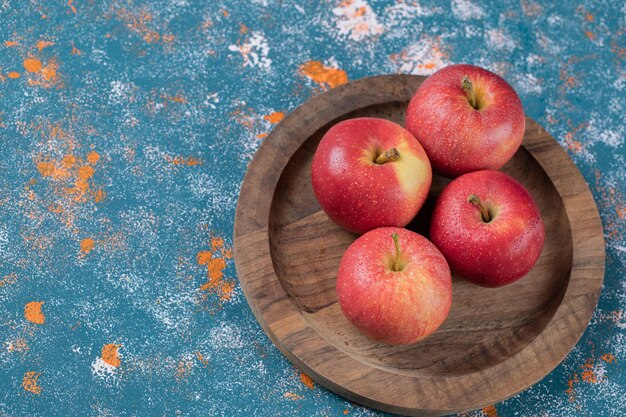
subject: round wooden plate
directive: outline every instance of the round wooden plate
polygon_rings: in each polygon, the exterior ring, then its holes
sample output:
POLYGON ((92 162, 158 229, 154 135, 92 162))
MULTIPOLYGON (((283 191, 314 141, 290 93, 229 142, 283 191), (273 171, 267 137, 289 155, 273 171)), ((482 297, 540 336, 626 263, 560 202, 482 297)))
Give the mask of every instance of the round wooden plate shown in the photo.
MULTIPOLYGON (((453 277, 453 304, 448 318, 437 332, 417 344, 399 347, 380 344, 367 339, 346 321, 336 301, 335 282, 339 259, 356 236, 340 229, 321 211, 312 191, 310 168, 316 146, 327 129, 340 120, 361 116, 382 117, 404 125, 404 108, 425 77, 405 75, 392 75, 360 79, 318 95, 292 112, 270 134, 253 158, 242 185, 235 219, 234 240, 235 262, 241 287, 256 318, 275 345, 293 363, 320 384, 356 403, 390 412, 411 415, 439 415, 475 409, 504 400, 537 382, 555 368, 579 340, 595 309, 602 286, 605 259, 602 226, 594 200, 583 177, 558 143, 532 119, 527 118, 523 146, 503 170, 525 184, 540 208, 547 231, 545 245, 538 263, 526 277, 511 285, 496 289, 482 288, 453 277)), ((409 229, 425 233, 432 202, 447 181, 435 177, 429 200, 409 229)))

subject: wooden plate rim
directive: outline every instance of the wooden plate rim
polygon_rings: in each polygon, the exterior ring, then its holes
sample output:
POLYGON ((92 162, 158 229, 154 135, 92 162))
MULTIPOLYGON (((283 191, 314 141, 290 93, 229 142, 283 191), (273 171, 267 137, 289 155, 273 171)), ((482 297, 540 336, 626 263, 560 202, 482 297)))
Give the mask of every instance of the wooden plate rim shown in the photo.
POLYGON ((523 145, 547 173, 562 199, 570 223, 573 249, 570 279, 561 303, 541 333, 519 352, 498 364, 469 374, 431 377, 400 374, 381 369, 362 362, 330 344, 312 329, 283 289, 273 268, 268 230, 270 211, 275 189, 283 169, 296 150, 316 131, 334 119, 363 107, 394 101, 407 101, 425 78, 411 75, 383 75, 353 81, 315 96, 290 113, 271 133, 260 146, 249 166, 241 187, 234 224, 234 254, 238 278, 245 296, 256 318, 270 339, 293 364, 307 373, 319 384, 357 403, 393 413, 416 415, 437 415, 471 410, 501 401, 529 387, 541 379, 559 364, 579 340, 589 322, 597 304, 604 276, 605 247, 600 217, 592 195, 585 180, 564 149, 534 120, 527 118, 526 134, 523 145), (350 376, 336 372, 337 366, 328 366, 329 360, 351 369, 350 376), (299 335, 297 344, 290 338, 294 333, 299 335), (398 397, 398 391, 404 394, 393 402, 388 399, 398 397))

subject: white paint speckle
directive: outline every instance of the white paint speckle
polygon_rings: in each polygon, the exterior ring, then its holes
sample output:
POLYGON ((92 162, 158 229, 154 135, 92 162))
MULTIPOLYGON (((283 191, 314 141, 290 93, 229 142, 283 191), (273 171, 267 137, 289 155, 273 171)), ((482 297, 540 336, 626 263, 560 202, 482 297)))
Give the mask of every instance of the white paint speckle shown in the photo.
POLYGON ((92 363, 91 368, 93 377, 108 382, 115 382, 118 378, 118 371, 117 367, 111 365, 105 362, 101 357, 97 357, 92 363))
POLYGON ((219 326, 212 328, 209 333, 209 339, 211 344, 215 351, 218 351, 224 349, 240 349, 244 347, 244 344, 239 327, 231 323, 222 322, 219 326))
POLYGON ((510 51, 516 47, 516 43, 512 37, 502 29, 489 29, 485 34, 485 40, 487 44, 490 48, 501 50, 506 50, 510 51))
POLYGON ((468 38, 476 37, 481 35, 482 33, 482 28, 479 26, 471 25, 468 25, 464 26, 465 37, 468 38))
POLYGON ((552 26, 560 24, 562 21, 561 17, 557 15, 550 15, 549 17, 548 15, 547 22, 552 26))
POLYGON ((206 96, 204 101, 203 104, 208 107, 212 109, 216 109, 217 108, 217 104, 219 104, 220 100, 217 92, 213 93, 211 93, 206 96))
POLYGON ((273 61, 268 57, 270 49, 267 40, 265 37, 263 32, 253 32, 247 41, 246 41, 240 45, 229 45, 228 50, 235 52, 239 52, 242 56, 244 61, 243 66, 246 67, 257 67, 264 70, 269 70, 273 61))
POLYGON ((357 41, 361 41, 369 37, 384 33, 384 26, 378 22, 378 18, 376 14, 365 0, 355 0, 351 2, 344 2, 331 11, 337 18, 336 25, 340 36, 347 36, 350 40, 357 41))
POLYGON ((516 88, 522 93, 526 94, 541 95, 543 91, 541 84, 541 80, 537 79, 534 75, 529 73, 515 75, 514 79, 516 88))
POLYGON ((420 40, 412 44, 405 50, 397 54, 392 55, 391 60, 395 64, 397 72, 423 75, 428 75, 447 65, 451 64, 446 55, 442 50, 438 39, 427 36, 422 36, 420 40))
POLYGON ((464 21, 472 19, 479 19, 483 17, 485 13, 483 9, 478 5, 468 0, 453 0, 451 4, 453 14, 456 18, 464 21))
POLYGON ((9 241, 9 232, 7 228, 7 225, 3 223, 0 223, 0 253, 4 253, 4 252, 8 251, 9 241))
POLYGON ((619 131, 613 128, 607 127, 610 123, 612 126, 612 120, 608 119, 597 112, 592 112, 586 131, 586 143, 591 144, 602 143, 612 148, 620 148, 624 143, 624 136, 626 132, 623 126, 619 131))
POLYGON ((430 16, 436 13, 440 13, 443 11, 439 8, 434 7, 432 8, 423 7, 419 2, 399 2, 387 7, 384 13, 387 19, 391 22, 399 23, 404 20, 413 20, 417 17, 421 17, 430 16))

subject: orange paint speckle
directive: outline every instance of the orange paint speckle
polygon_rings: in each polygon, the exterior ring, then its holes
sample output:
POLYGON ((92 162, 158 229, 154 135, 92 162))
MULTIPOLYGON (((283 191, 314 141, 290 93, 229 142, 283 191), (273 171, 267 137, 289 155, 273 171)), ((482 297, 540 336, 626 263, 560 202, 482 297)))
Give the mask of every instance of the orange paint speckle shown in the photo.
POLYGON ((39 59, 29 58, 24 61, 24 67, 28 72, 37 74, 38 75, 28 80, 28 84, 45 88, 49 88, 59 84, 58 65, 55 59, 50 60, 45 66, 39 59))
POLYGON ((199 351, 196 351, 196 356, 198 360, 201 364, 206 365, 209 363, 209 360, 204 357, 199 351))
POLYGON ((163 35, 162 36, 162 40, 164 44, 168 44, 173 42, 175 40, 175 36, 172 34, 165 34, 163 35))
POLYGON ((33 73, 39 72, 42 68, 42 62, 37 59, 32 58, 28 58, 23 61, 23 65, 26 71, 33 73))
POLYGON ((90 164, 94 165, 95 164, 99 161, 100 157, 99 153, 95 151, 92 151, 87 154, 87 160, 90 164))
POLYGON ((54 42, 39 40, 36 45, 36 48, 40 51, 41 51, 46 48, 51 46, 54 45, 54 42))
MULTIPOLYGON (((428 74, 434 72, 435 69, 445 66, 449 56, 445 46, 442 43, 440 37, 428 38, 430 37, 423 37, 422 41, 428 45, 430 50, 426 56, 416 56, 411 52, 411 48, 405 49, 397 53, 391 54, 388 58, 403 71, 413 71, 418 69, 420 73, 428 74)), ((496 72, 502 73, 503 71, 500 70, 496 72)))
POLYGON ((97 203, 99 203, 105 200, 106 196, 106 194, 104 190, 102 189, 98 189, 94 194, 94 201, 97 203))
POLYGON ((485 416, 490 417, 498 417, 498 413, 497 410, 494 405, 489 405, 491 406, 484 407, 482 410, 485 416))
POLYGON ((206 265, 207 265, 208 269, 209 280, 199 288, 202 290, 209 290, 217 287, 220 281, 223 277, 223 271, 226 266, 225 260, 222 258, 211 258, 206 265))
POLYGON ((300 372, 300 379, 302 383, 310 389, 314 389, 315 385, 315 384, 311 377, 304 373, 305 372, 300 372))
POLYGON ((258 134, 257 133, 256 138, 261 139, 263 139, 268 136, 268 133, 264 133, 266 132, 258 134))
POLYGON ((607 353, 603 355, 602 354, 601 358, 604 362, 611 363, 617 362, 616 361, 616 359, 614 355, 610 353, 607 353))
POLYGON ((290 392, 285 392, 282 396, 291 400, 299 400, 303 398, 303 397, 297 394, 290 392))
POLYGON ((577 86, 579 82, 576 78, 576 77, 569 75, 567 71, 561 68, 560 73, 560 78, 564 83, 564 84, 563 88, 566 90, 570 90, 577 86))
POLYGON ((237 123, 246 128, 251 130, 254 128, 256 120, 256 114, 252 108, 240 106, 230 113, 230 117, 237 123))
POLYGON ((19 42, 15 41, 5 41, 4 44, 5 46, 10 47, 14 47, 19 45, 19 42))
POLYGON ((220 237, 212 237, 210 245, 210 250, 203 250, 197 253, 196 259, 198 264, 207 267, 207 281, 200 286, 199 290, 211 294, 215 294, 218 298, 220 302, 226 302, 231 300, 235 285, 234 281, 224 280, 224 270, 226 267, 226 260, 232 258, 232 254, 231 250, 225 247, 224 240, 220 237))
POLYGON ((71 44, 72 47, 71 52, 72 55, 82 55, 82 51, 78 49, 75 45, 74 41, 72 41, 71 44))
POLYGON ((197 255, 197 263, 200 265, 208 265, 212 258, 212 252, 208 251, 200 251, 197 255))
MULTIPOLYGON (((583 382, 591 384, 598 384, 607 379, 606 375, 599 374, 598 369, 595 365, 594 358, 590 358, 579 368, 583 371, 575 374, 567 381, 568 388, 565 390, 569 397, 570 402, 575 402, 575 385, 582 381, 583 382)), ((605 363, 612 363, 616 360, 612 354, 608 353, 600 357, 605 363)))
POLYGON ((625 60, 626 58, 626 47, 622 47, 614 40, 610 42, 611 48, 611 52, 615 53, 620 60, 625 60))
POLYGON ((67 5, 69 6, 71 11, 75 14, 77 13, 77 10, 75 6, 73 5, 74 1, 75 0, 68 0, 67 5))
POLYGON ((50 237, 43 235, 39 236, 33 235, 27 235, 23 237, 25 242, 31 250, 41 251, 45 251, 49 249, 52 245, 52 240, 50 237))
POLYGON ((582 380, 589 383, 593 383, 594 384, 598 382, 597 376, 593 369, 589 369, 582 372, 581 375, 582 380))
POLYGON ((216 236, 211 238, 211 247, 213 251, 219 250, 220 249, 224 247, 224 242, 223 238, 219 237, 220 236, 216 236))
POLYGON ((594 16, 592 14, 588 13, 586 16, 586 20, 591 22, 594 21, 594 16))
POLYGON ((12 79, 16 79, 20 77, 20 74, 17 72, 16 72, 13 71, 8 73, 8 77, 12 79))
POLYGON ((42 306, 45 302, 39 302, 33 301, 26 304, 24 310, 24 317, 29 321, 36 324, 45 324, 45 316, 42 311, 42 306))
POLYGON ((87 254, 93 250, 95 245, 95 243, 94 239, 90 238, 85 238, 81 240, 80 245, 80 251, 85 254, 87 254))
POLYGON ((127 28, 142 38, 146 43, 151 44, 161 43, 164 44, 171 44, 175 38, 173 34, 162 34, 153 29, 153 15, 146 9, 139 10, 138 12, 133 12, 129 11, 125 8, 121 8, 116 11, 117 17, 126 23, 127 28))
POLYGON ((564 142, 565 147, 575 153, 579 153, 584 151, 584 145, 579 141, 575 139, 575 135, 581 130, 587 126, 587 123, 582 123, 565 134, 565 144, 564 142))
POLYGON ((148 30, 144 35, 143 38, 145 42, 149 43, 153 43, 157 42, 160 38, 160 34, 157 32, 152 30, 148 30))
POLYGON ((540 15, 543 10, 542 6, 537 3, 527 0, 522 0, 521 4, 524 14, 530 17, 540 15))
POLYGON ((17 280, 17 274, 14 272, 4 276, 0 280, 0 288, 6 286, 8 286, 14 284, 17 280))
POLYGON ((55 62, 51 62, 46 66, 41 69, 41 73, 44 79, 44 80, 49 81, 55 80, 57 76, 57 70, 58 66, 55 62))
POLYGON ((74 189, 70 192, 78 193, 79 197, 83 197, 87 192, 89 188, 88 180, 92 177, 95 171, 90 165, 84 165, 86 166, 81 166, 78 170, 74 189))
POLYGON ((43 177, 52 177, 55 171, 55 168, 53 164, 49 162, 40 162, 37 164, 37 168, 40 173, 43 177))
POLYGON ((265 120, 273 124, 279 123, 279 122, 283 120, 285 116, 284 112, 277 111, 279 112, 274 112, 268 115, 264 116, 264 120, 265 120))
POLYGON ((61 162, 62 162, 62 164, 65 168, 69 168, 73 167, 76 163, 77 160, 75 156, 71 154, 68 154, 64 156, 61 162))
POLYGON ((29 350, 29 347, 27 342, 26 339, 22 338, 17 338, 9 343, 7 348, 8 352, 24 352, 29 350))
POLYGON ((347 409, 346 408, 343 412, 344 415, 348 415, 349 414, 349 410, 347 409))
POLYGON ((40 134, 44 141, 51 137, 57 145, 56 151, 61 153, 60 159, 51 159, 42 154, 35 158, 35 166, 53 193, 53 202, 47 205, 49 211, 58 215, 59 220, 72 232, 77 233, 74 223, 78 214, 78 205, 89 201, 102 202, 106 197, 105 190, 92 184, 96 166, 93 162, 98 159, 97 152, 92 151, 81 157, 79 151, 80 147, 74 139, 73 135, 56 124, 49 124, 45 126, 33 126, 40 134))
POLYGON ((581 153, 584 149, 584 145, 580 142, 567 137, 567 134, 566 136, 566 143, 565 143, 567 148, 576 153, 581 153))
POLYGON ((173 95, 175 96, 169 95, 161 95, 161 99, 162 97, 164 100, 182 104, 184 104, 188 102, 186 98, 182 95, 178 94, 180 95, 173 95))
POLYGON ((183 357, 177 364, 176 375, 176 379, 181 380, 186 379, 190 374, 192 370, 193 366, 192 358, 187 357, 183 357))
POLYGON ((575 400, 575 386, 579 381, 578 375, 575 373, 567 382, 568 387, 566 390, 567 395, 568 393, 569 402, 574 402, 575 400))
POLYGON ((172 164, 177 165, 194 166, 201 165, 202 163, 201 159, 196 157, 188 157, 186 158, 182 156, 178 156, 171 158, 172 157, 167 157, 167 158, 172 164))
POLYGON ((119 355, 119 349, 121 345, 113 343, 103 345, 101 353, 101 359, 106 363, 112 366, 116 367, 120 367, 121 361, 119 355))
POLYGON ((34 394, 38 395, 42 393, 42 388, 38 384, 38 379, 41 373, 32 371, 25 373, 23 378, 22 385, 23 389, 34 394))
POLYGON ((319 61, 309 61, 300 66, 299 71, 301 74, 309 78, 320 85, 324 88, 332 88, 346 83, 348 79, 347 73, 343 70, 326 66, 319 61))
POLYGON ((593 40, 595 39, 595 35, 590 31, 585 31, 585 35, 588 39, 593 40))
POLYGON ((234 291, 235 285, 233 282, 224 282, 220 284, 219 295, 221 301, 229 301, 232 297, 234 291))

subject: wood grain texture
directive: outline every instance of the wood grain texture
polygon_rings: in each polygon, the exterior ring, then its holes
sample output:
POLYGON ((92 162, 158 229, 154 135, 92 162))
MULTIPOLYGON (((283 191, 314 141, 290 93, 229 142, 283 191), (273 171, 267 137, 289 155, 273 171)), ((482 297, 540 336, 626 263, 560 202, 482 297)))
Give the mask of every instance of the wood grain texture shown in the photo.
MULTIPOLYGON (((499 402, 534 384, 555 368, 577 342, 586 327, 598 301, 604 273, 604 242, 599 214, 587 185, 568 155, 546 131, 529 118, 522 148, 502 170, 523 182, 537 202, 547 229, 545 246, 537 265, 526 277, 509 286, 496 289, 477 287, 453 276, 453 305, 449 316, 442 327, 426 340, 410 346, 389 346, 368 340, 346 321, 338 307, 335 291, 336 272, 343 252, 357 236, 337 228, 320 209, 311 189, 310 166, 318 142, 329 127, 343 119, 359 116, 382 117, 403 124, 405 107, 424 77, 393 75, 362 79, 318 95, 291 113, 265 140, 250 165, 242 186, 236 214, 234 237, 236 266, 241 286, 253 312, 266 333, 288 359, 322 385, 352 401, 389 412, 411 415, 438 415, 469 410, 499 402)), ((448 180, 435 177, 428 202, 409 228, 426 235, 431 204, 448 180)))

